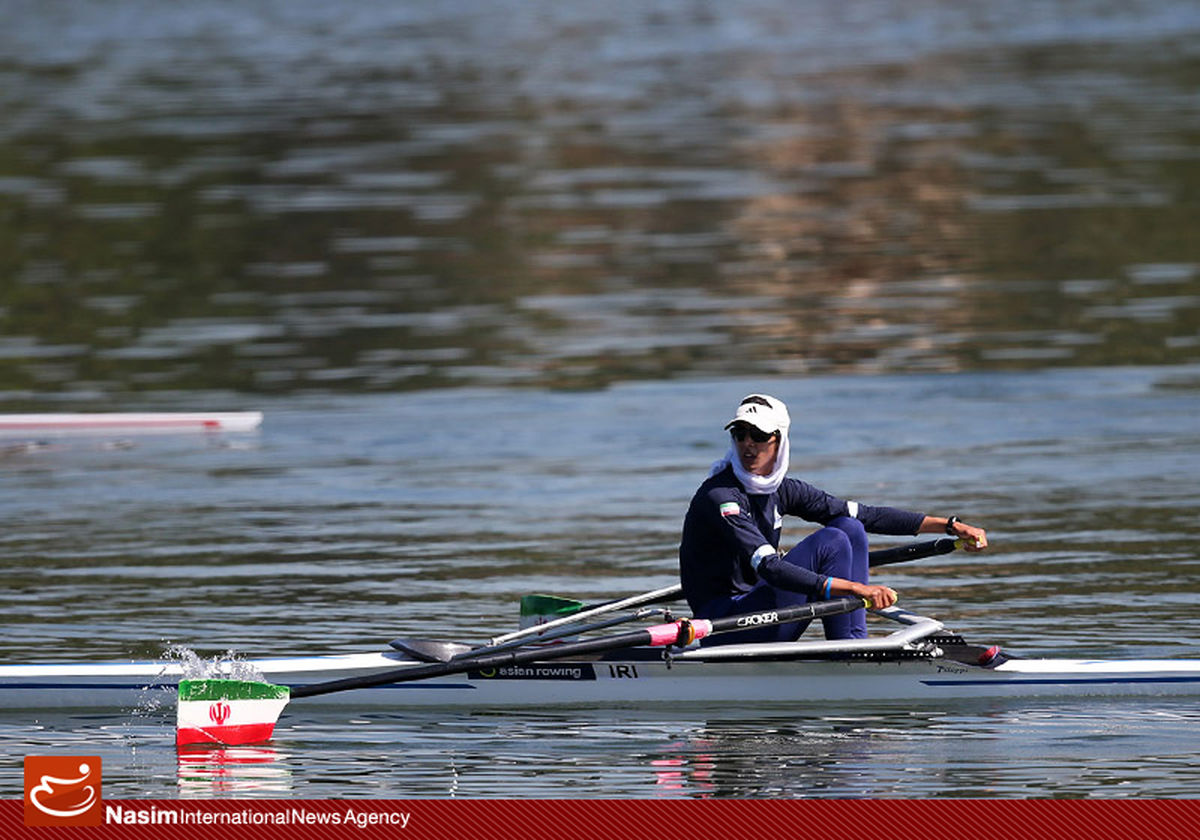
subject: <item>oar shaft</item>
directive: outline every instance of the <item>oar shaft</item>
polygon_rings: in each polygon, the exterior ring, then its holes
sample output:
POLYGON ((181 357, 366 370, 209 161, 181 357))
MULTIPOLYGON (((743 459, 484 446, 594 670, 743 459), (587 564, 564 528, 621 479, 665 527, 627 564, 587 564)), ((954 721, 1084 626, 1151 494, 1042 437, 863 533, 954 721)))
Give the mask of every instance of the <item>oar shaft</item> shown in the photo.
POLYGON ((527 649, 490 653, 474 657, 466 657, 445 663, 433 663, 404 668, 363 677, 357 677, 291 688, 292 698, 315 696, 349 690, 414 681, 442 676, 448 676, 474 670, 487 669, 590 654, 619 648, 644 646, 651 643, 651 631, 647 629, 550 648, 527 649))
POLYGON ((520 638, 542 634, 549 630, 568 624, 574 624, 586 619, 614 611, 675 598, 681 594, 682 589, 679 583, 671 586, 607 603, 541 624, 491 639, 490 644, 495 646, 520 638))
POLYGON ((685 645, 694 639, 701 639, 714 634, 797 621, 808 620, 850 612, 864 607, 864 602, 859 598, 848 597, 793 607, 708 620, 686 619, 617 635, 544 648, 495 652, 449 662, 417 665, 369 675, 291 688, 291 697, 296 698, 316 696, 337 692, 407 682, 480 670, 591 655, 622 649, 647 646, 685 645))
MULTIPOLYGON (((606 629, 625 623, 648 620, 657 614, 661 615, 668 612, 668 608, 655 608, 643 607, 636 612, 610 618, 578 627, 574 626, 561 626, 556 630, 541 633, 535 641, 540 644, 570 636, 606 629)), ((525 646, 530 643, 522 639, 516 639, 505 643, 474 648, 451 657, 457 659, 477 656, 483 653, 494 653, 525 646)))

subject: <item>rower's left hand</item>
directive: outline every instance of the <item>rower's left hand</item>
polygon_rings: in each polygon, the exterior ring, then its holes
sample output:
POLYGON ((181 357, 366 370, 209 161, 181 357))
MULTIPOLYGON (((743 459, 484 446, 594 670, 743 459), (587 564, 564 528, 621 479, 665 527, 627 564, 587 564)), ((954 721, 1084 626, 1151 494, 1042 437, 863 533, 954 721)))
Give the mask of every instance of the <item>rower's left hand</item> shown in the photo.
POLYGON ((985 530, 960 521, 955 524, 954 530, 956 537, 962 541, 962 547, 969 551, 981 551, 988 547, 987 536, 985 530))

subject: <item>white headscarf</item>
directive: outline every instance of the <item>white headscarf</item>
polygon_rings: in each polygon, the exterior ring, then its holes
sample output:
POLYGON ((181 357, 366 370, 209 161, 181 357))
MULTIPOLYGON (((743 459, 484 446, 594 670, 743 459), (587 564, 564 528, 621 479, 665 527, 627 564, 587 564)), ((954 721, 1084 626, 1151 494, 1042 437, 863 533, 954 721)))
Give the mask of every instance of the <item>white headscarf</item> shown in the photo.
POLYGON ((789 430, 790 418, 785 404, 776 398, 761 394, 752 394, 743 399, 734 418, 726 426, 727 430, 734 422, 746 422, 765 432, 777 431, 779 435, 777 454, 772 472, 765 476, 748 473, 742 465, 732 440, 724 457, 712 465, 710 476, 715 475, 731 465, 737 479, 750 495, 769 494, 777 490, 787 473, 790 457, 789 430), (753 397, 767 402, 769 410, 764 412, 763 407, 755 402, 749 402, 753 397), (764 414, 768 417, 765 424, 776 428, 764 428, 764 414), (758 408, 746 410, 749 405, 758 408))

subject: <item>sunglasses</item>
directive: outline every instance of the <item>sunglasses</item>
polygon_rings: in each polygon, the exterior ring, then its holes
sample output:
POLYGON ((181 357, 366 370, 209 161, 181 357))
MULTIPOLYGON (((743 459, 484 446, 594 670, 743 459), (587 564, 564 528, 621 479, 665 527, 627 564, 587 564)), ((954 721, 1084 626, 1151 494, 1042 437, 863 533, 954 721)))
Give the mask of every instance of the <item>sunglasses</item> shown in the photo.
POLYGON ((739 425, 730 429, 730 433, 734 439, 740 442, 744 440, 748 435, 753 442, 761 444, 767 442, 775 437, 776 433, 766 433, 754 427, 743 425, 739 425))

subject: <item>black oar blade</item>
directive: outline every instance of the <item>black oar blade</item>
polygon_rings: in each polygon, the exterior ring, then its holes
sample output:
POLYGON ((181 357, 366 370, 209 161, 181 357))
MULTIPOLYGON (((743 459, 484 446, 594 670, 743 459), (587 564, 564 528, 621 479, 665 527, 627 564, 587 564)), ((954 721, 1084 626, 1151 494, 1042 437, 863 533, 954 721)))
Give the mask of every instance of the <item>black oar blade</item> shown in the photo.
POLYGON ((473 649, 470 645, 446 641, 415 639, 398 639, 389 642, 389 646, 419 661, 432 663, 437 662, 441 663, 448 662, 460 655, 473 649))

